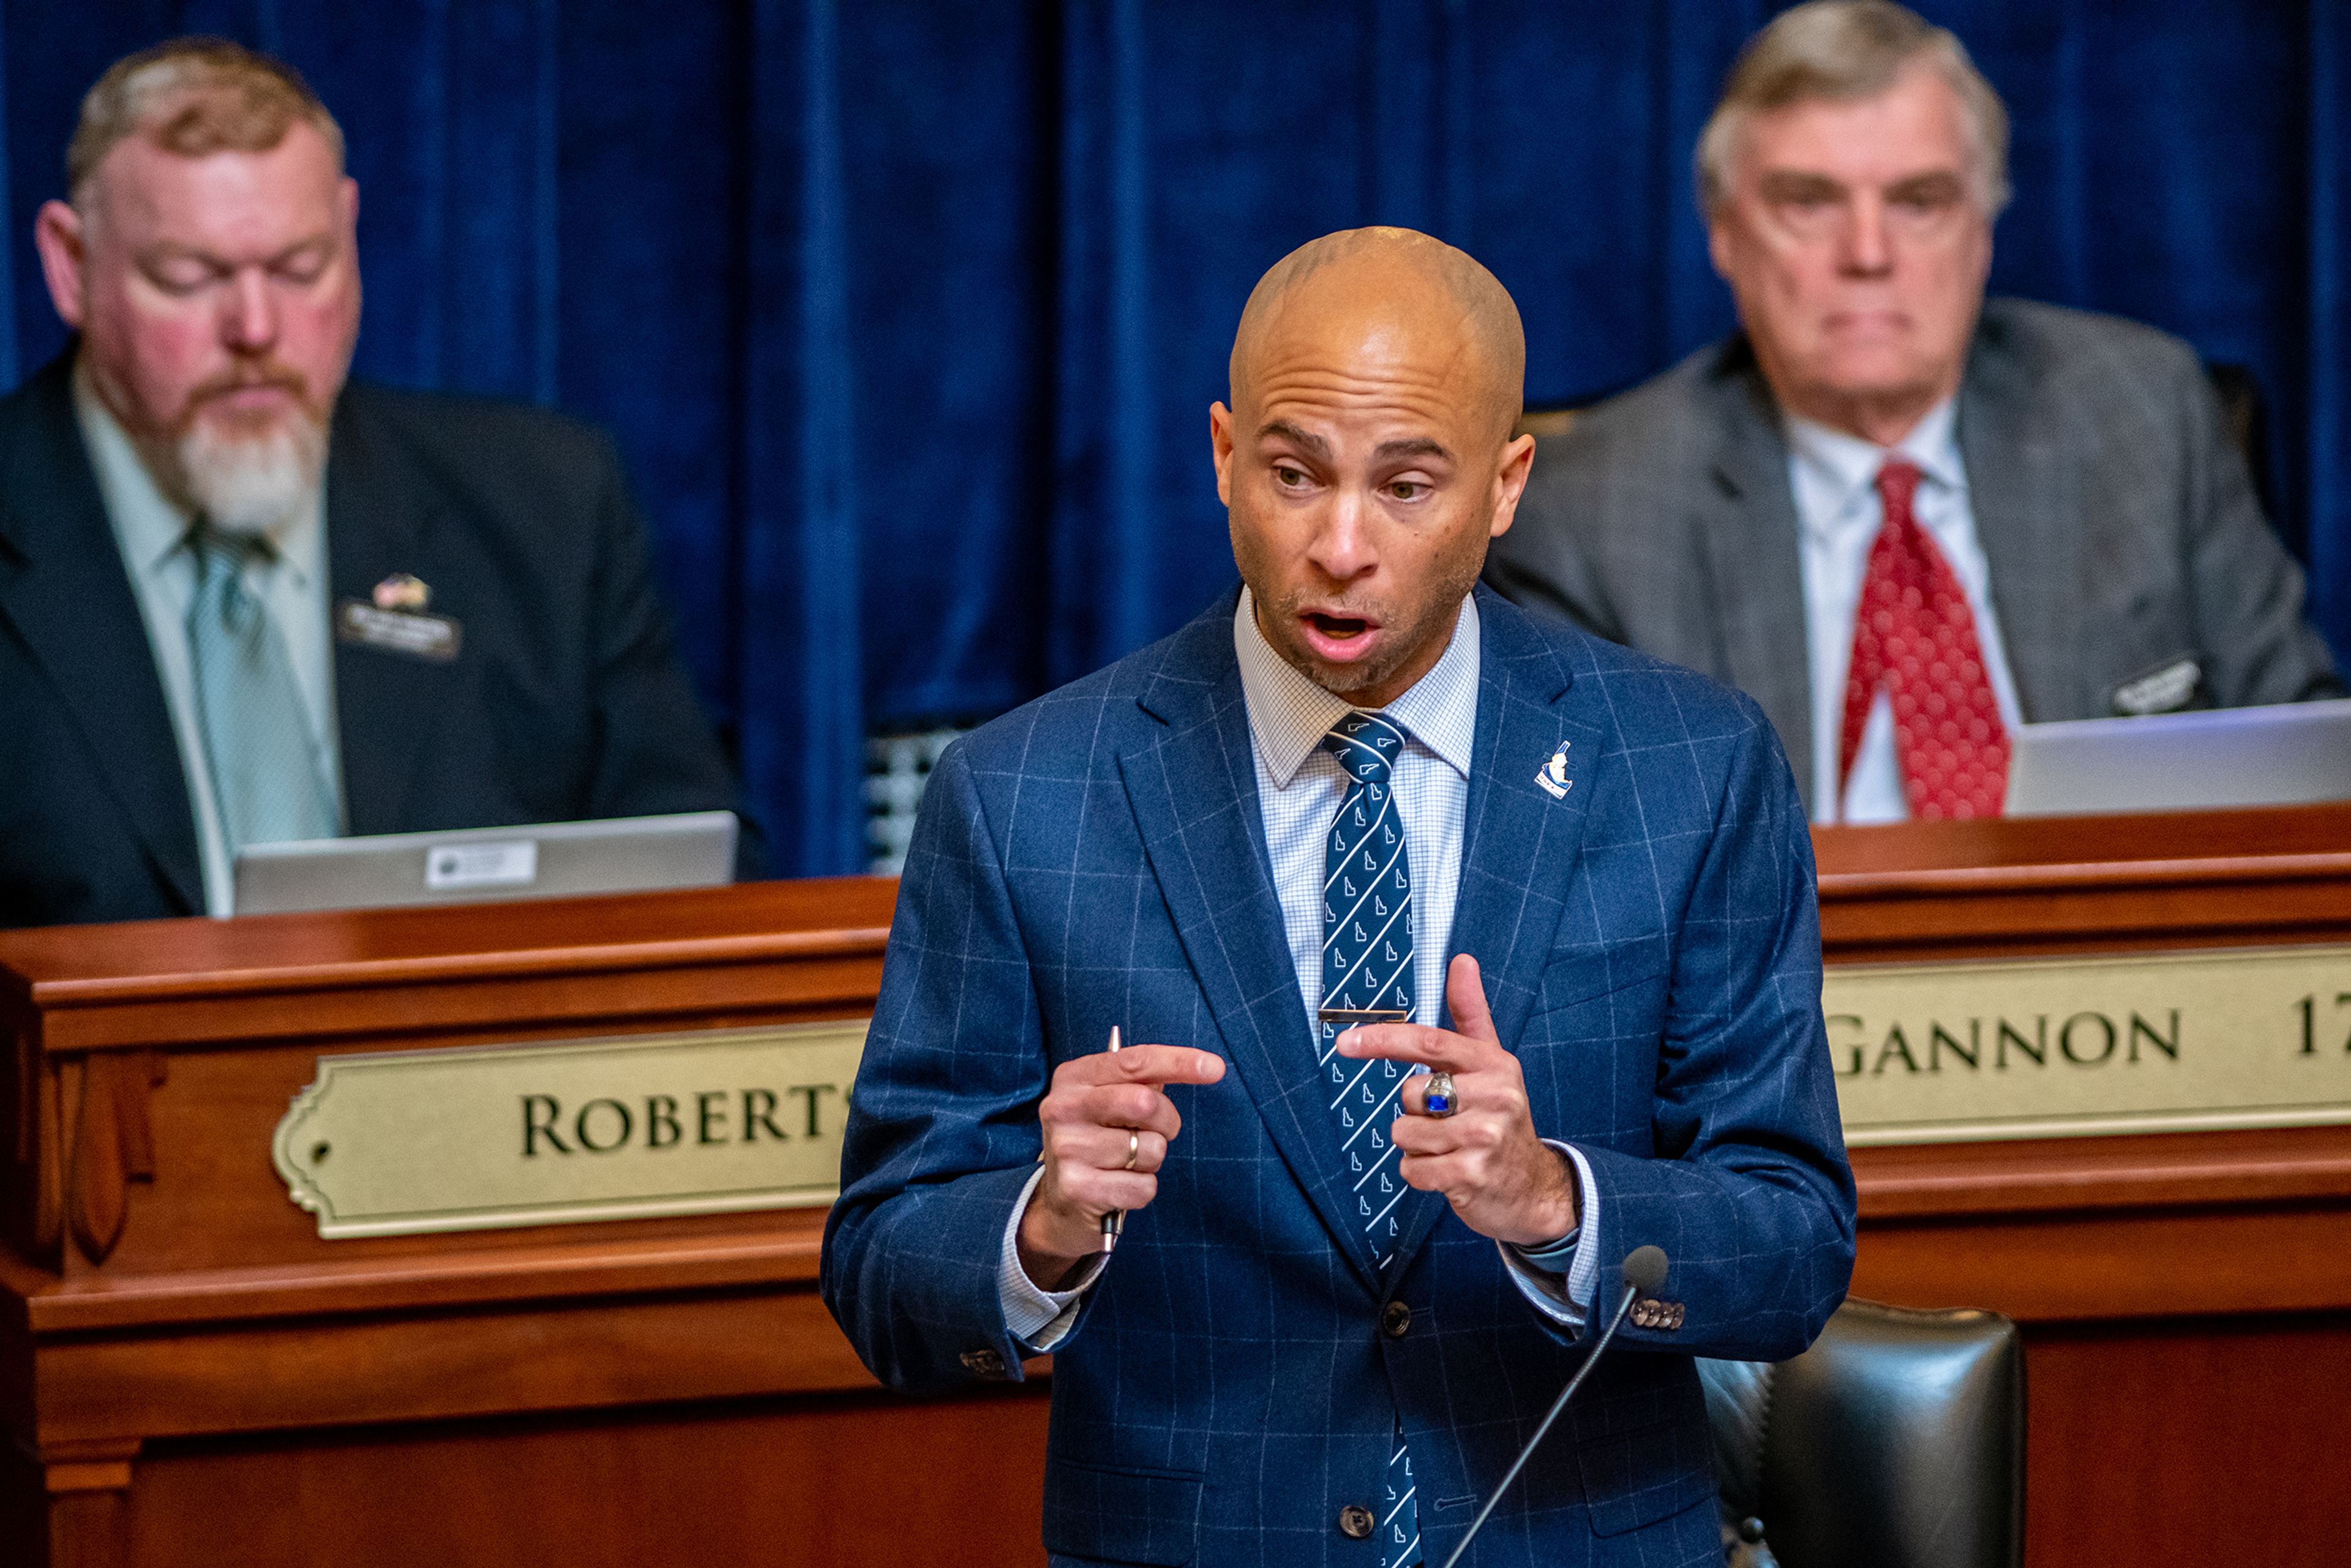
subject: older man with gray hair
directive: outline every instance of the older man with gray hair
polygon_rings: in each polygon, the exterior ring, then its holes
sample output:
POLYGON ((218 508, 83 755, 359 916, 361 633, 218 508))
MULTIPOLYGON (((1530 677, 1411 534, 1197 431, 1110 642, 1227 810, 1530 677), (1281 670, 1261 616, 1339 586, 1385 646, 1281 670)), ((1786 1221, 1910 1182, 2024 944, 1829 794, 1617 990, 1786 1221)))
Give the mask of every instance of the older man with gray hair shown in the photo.
POLYGON ((1514 529, 1495 546, 1488 576, 1505 594, 1748 690, 1777 726, 1816 822, 1997 815, 2002 808, 2011 737, 2019 723, 2289 701, 2341 693, 2326 647, 2302 621, 2303 576, 2271 531, 2197 355, 2175 338, 2114 318, 1984 295, 1995 218, 2008 200, 2006 111, 1956 37, 1884 0, 1814 0, 1776 18, 1741 53, 1696 152, 1712 260, 1734 294, 1743 330, 1582 417, 1540 455, 1514 529))

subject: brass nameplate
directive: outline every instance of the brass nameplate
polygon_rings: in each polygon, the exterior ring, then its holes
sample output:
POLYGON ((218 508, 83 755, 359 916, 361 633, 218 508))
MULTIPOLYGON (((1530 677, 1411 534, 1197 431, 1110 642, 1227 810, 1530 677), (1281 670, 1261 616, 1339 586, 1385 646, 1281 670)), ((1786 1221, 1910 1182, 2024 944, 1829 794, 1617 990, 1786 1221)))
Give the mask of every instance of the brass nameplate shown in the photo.
POLYGON ((830 1204, 838 1191, 842 1123, 868 1024, 862 1020, 526 1045, 322 1056, 317 1079, 296 1097, 274 1136, 274 1160, 295 1204, 316 1214, 322 1238, 419 1233, 830 1204))
POLYGON ((2351 1122, 2351 946, 2225 950, 2156 956, 1835 967, 1827 972, 1823 999, 1847 1142, 1860 1145, 2351 1122))

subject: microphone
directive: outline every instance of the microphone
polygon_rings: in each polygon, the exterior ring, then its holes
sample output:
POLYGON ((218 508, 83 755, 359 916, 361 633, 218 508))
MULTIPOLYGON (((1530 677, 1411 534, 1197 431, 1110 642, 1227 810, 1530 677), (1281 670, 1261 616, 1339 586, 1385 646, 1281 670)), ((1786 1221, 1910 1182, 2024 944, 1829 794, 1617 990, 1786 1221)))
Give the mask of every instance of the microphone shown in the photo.
POLYGON ((1455 1568, 1470 1543, 1578 1388, 1605 1352, 1637 1296, 1653 1294, 1663 1287, 1668 1271, 1668 1257, 1660 1248, 1645 1244, 1629 1253, 1619 1267, 1625 1288, 1613 1314, 1589 1354, 1568 1382, 1442 1567, 1455 1568))

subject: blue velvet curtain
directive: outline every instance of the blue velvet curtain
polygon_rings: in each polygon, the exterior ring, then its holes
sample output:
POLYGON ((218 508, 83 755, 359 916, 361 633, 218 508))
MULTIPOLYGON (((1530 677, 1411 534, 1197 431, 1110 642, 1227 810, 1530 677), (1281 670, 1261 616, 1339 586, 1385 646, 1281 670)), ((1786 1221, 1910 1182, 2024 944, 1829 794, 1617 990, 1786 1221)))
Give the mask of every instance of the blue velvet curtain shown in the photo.
MULTIPOLYGON (((1775 6, 1754 0, 1096 0, 991 5, 928 0, 0 0, 0 164, 9 238, 1 254, 0 377, 28 373, 61 342, 28 243, 33 210, 54 193, 78 96, 119 53, 179 31, 217 31, 281 53, 307 72, 345 125, 362 192, 363 375, 549 402, 612 426, 646 497, 688 659, 735 740, 781 871, 813 874, 862 864, 860 740, 870 727, 991 715, 1178 626, 1231 577, 1205 427, 1241 299, 1265 266, 1317 232, 1375 220, 1429 228, 1486 259, 1518 298, 1530 332, 1530 396, 1562 402, 1635 382, 1730 325, 1689 196, 1689 150, 1730 55, 1775 6)), ((2339 651, 2351 652, 2351 25, 2336 0, 1931 0, 1921 8, 1964 37, 2014 111, 2016 202, 1997 230, 1996 288, 2144 318, 2254 371, 2268 399, 2280 528, 2312 564, 2314 612, 2339 651)))

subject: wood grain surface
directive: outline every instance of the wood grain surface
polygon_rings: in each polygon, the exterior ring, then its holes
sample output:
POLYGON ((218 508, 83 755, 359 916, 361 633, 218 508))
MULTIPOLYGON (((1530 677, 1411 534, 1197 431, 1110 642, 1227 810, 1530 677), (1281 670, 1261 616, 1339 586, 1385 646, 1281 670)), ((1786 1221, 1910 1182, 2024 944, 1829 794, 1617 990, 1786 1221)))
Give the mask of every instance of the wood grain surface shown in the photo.
MULTIPOLYGON (((2033 1568, 2113 1562, 2163 1568, 2251 1561, 2315 1567, 2343 1563, 2351 1471, 2332 1458, 2351 1381, 2351 1127, 2306 1128, 1867 1148, 1853 1152, 1861 1214, 1855 1293, 1916 1306, 1991 1306, 2023 1324, 2029 1384, 2027 1563, 2033 1568)), ((1816 830, 1824 956, 1831 965, 2351 941, 2351 805, 2210 813, 1816 830)))
MULTIPOLYGON (((821 1216, 798 1211, 324 1242, 269 1166, 269 1133, 324 1054, 855 1017, 871 1008, 895 886, 853 879, 619 898, 0 933, 0 1155, 9 1247, 0 1257, 0 1562, 76 1565, 678 1563, 1037 1562, 1044 1383, 948 1400, 907 1401, 875 1391, 814 1294, 821 1216)), ((2322 1453, 2351 1380, 2351 1128, 2294 1129, 1862 1149, 1859 1293, 1914 1305, 1993 1305, 2024 1323, 2032 1391, 2028 1560, 2038 1567, 2119 1559, 2157 1566, 2240 1560, 2331 1563, 2351 1495, 2345 1467, 2292 1461, 2322 1453)), ((1911 825, 1817 833, 1824 952, 1831 964, 2351 941, 2351 806, 2152 818, 1911 825)))

